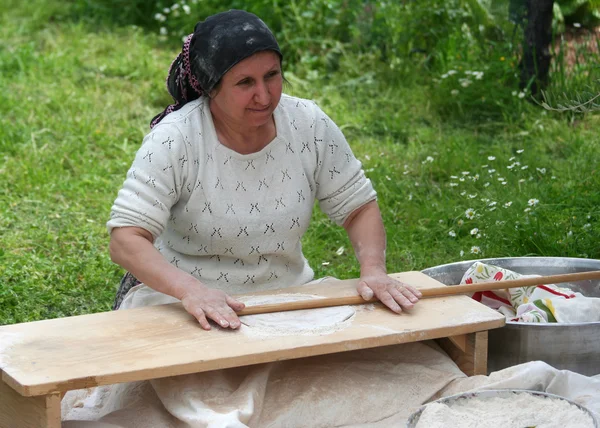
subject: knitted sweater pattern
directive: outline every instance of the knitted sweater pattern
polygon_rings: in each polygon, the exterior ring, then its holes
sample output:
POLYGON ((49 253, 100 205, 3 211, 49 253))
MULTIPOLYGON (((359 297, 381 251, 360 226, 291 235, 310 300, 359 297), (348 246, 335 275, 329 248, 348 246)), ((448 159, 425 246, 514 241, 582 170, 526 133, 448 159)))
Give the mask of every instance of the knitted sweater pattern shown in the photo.
POLYGON ((309 225, 315 200, 331 220, 340 226, 353 210, 376 198, 375 192, 339 128, 313 101, 283 95, 274 113, 277 136, 259 152, 244 155, 227 148, 218 141, 207 98, 203 97, 168 115, 145 137, 111 210, 111 217, 107 224, 109 232, 115 227, 136 226, 148 230, 155 238, 155 246, 170 263, 195 276, 207 285, 232 293, 266 290, 302 284, 313 279, 314 274, 302 252, 301 239, 309 225))

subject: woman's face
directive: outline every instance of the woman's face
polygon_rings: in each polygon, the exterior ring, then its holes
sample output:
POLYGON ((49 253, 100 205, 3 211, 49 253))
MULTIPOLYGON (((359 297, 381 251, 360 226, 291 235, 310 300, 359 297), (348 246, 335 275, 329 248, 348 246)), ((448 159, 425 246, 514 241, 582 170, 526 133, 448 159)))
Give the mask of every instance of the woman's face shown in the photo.
POLYGON ((216 94, 211 100, 211 111, 219 117, 242 127, 259 127, 270 121, 274 110, 278 104, 282 93, 282 77, 280 57, 274 51, 261 51, 241 61, 233 67, 223 76, 216 94))

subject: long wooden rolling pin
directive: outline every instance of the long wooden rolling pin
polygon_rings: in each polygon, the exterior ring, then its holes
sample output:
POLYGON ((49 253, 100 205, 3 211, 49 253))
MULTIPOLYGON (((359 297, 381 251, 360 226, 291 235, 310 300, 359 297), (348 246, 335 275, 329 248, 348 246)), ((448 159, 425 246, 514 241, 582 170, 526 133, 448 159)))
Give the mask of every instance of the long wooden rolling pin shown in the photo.
MULTIPOLYGON (((545 284, 554 284, 587 280, 600 279, 600 270, 576 273, 544 276, 475 284, 466 284, 418 289, 424 298, 467 294, 476 292, 530 286, 535 286, 545 284)), ((365 300, 359 295, 354 296, 332 297, 271 304, 266 304, 249 306, 238 312, 238 316, 278 312, 338 306, 370 303, 377 302, 378 298, 373 298, 369 300, 365 300)), ((359 280, 351 280, 357 284, 359 280)))

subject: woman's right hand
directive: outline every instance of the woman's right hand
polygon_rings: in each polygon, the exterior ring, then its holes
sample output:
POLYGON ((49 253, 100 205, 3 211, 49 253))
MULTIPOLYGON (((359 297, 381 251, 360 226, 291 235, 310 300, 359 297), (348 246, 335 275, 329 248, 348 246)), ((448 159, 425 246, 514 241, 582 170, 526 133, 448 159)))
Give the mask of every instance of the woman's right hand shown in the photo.
POLYGON ((195 287, 181 298, 181 301, 185 310, 197 319, 203 329, 210 331, 211 327, 208 320, 211 319, 224 328, 229 328, 236 329, 240 327, 241 323, 235 311, 239 311, 245 307, 244 303, 238 301, 234 299, 221 290, 214 289, 204 286, 199 287, 195 287))

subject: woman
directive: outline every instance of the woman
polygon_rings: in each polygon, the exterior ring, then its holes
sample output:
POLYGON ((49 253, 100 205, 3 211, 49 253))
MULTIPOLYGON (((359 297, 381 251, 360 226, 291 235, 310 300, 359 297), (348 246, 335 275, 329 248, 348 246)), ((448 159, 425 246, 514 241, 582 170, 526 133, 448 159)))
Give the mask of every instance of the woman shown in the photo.
MULTIPOLYGON (((282 55, 274 37, 262 20, 247 12, 232 10, 199 22, 170 69, 166 86, 176 102, 151 121, 152 130, 145 138, 112 209, 109 225, 111 258, 129 272, 122 282, 116 307, 129 308, 181 300, 185 309, 208 331, 211 319, 223 328, 237 329, 241 324, 236 314, 244 305, 229 295, 303 284, 312 281, 314 274, 302 253, 301 238, 308 227, 315 199, 332 220, 346 228, 362 270, 358 291, 366 300, 374 295, 396 313, 414 306, 421 293, 388 277, 385 268, 385 234, 375 192, 338 127, 313 102, 282 94, 282 55)), ((71 392, 63 402, 66 418, 109 422, 121 426, 208 427, 283 426, 339 426, 376 421, 390 427, 388 417, 406 418, 408 409, 416 407, 454 378, 463 376, 446 355, 421 343, 351 352, 104 387, 79 395, 71 392)))
POLYGON ((204 329, 210 330, 209 319, 226 328, 239 328, 240 322, 236 313, 245 306, 228 294, 277 288, 308 283, 315 275, 302 253, 300 238, 308 227, 315 198, 328 216, 346 229, 360 264, 361 276, 358 291, 366 299, 375 296, 396 313, 411 308, 420 296, 418 290, 387 277, 385 265, 385 234, 374 190, 338 127, 312 102, 282 94, 282 55, 273 34, 259 18, 244 11, 233 10, 215 15, 197 24, 168 72, 167 87, 176 102, 151 121, 152 131, 146 136, 113 207, 108 227, 111 234, 110 250, 112 259, 130 273, 120 292, 130 307, 171 301, 167 296, 180 300, 187 311, 195 317, 204 329))

